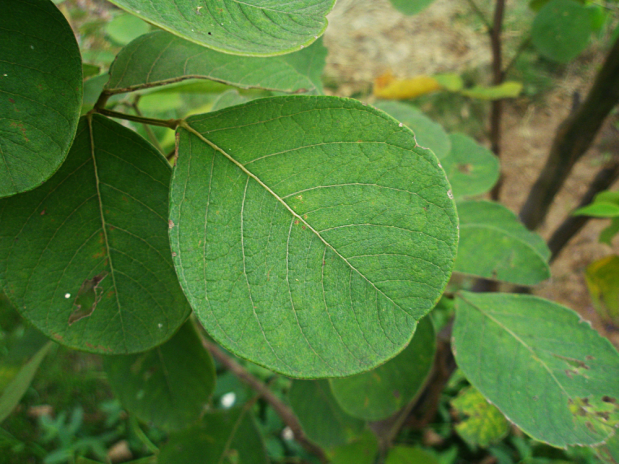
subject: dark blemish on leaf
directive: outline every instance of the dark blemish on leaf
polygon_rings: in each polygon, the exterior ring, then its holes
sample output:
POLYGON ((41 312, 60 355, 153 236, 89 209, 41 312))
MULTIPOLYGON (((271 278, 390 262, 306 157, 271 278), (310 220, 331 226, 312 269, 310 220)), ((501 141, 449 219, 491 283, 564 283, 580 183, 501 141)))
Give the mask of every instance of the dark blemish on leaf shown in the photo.
POLYGON ((176 257, 177 255, 177 253, 176 252, 172 252, 172 257, 176 257))
POLYGON ((307 89, 303 88, 301 88, 297 90, 293 93, 296 94, 306 93, 307 91, 307 89))
POLYGON ((73 304, 74 309, 68 320, 68 324, 71 325, 79 320, 90 316, 94 311, 102 296, 102 290, 97 286, 104 280, 108 274, 105 270, 103 272, 95 276, 91 279, 86 279, 82 284, 80 288, 73 304))
POLYGON ((168 222, 169 229, 171 229, 175 226, 174 222, 170 219, 168 222))
POLYGON ((112 351, 112 349, 101 345, 94 345, 87 342, 86 341, 85 345, 90 348, 94 350, 104 351, 108 352, 112 351))
POLYGON ((605 395, 605 396, 602 397, 602 401, 608 403, 617 404, 617 400, 616 399, 605 395))
POLYGON ((45 209, 41 211, 40 215, 42 216, 46 214, 46 210, 45 209))
POLYGON ((55 333, 52 333, 53 338, 57 340, 63 340, 63 336, 59 334, 55 333))
POLYGON ((9 98, 10 103, 15 104, 15 100, 11 98, 9 98))
POLYGON ((208 35, 212 35, 212 33, 210 32, 208 32, 208 35))
POLYGON ((464 174, 470 174, 472 168, 471 164, 458 164, 457 167, 458 171, 464 174))
POLYGON ((399 396, 401 396, 399 391, 398 390, 394 390, 393 392, 393 396, 398 399, 401 397, 399 396))
POLYGON ((299 223, 299 220, 295 220, 294 223, 296 225, 300 224, 299 223))
POLYGON ((305 224, 304 226, 303 224, 302 229, 305 230, 306 228, 305 224))
POLYGON ((574 377, 571 375, 575 372, 569 370, 565 370, 565 374, 571 379, 574 377))
POLYGON ((592 425, 588 420, 587 422, 586 420, 585 425, 590 431, 595 433, 596 431, 592 425))
POLYGON ((584 359, 588 360, 592 360, 596 359, 592 356, 588 355, 584 357, 586 358, 584 359))

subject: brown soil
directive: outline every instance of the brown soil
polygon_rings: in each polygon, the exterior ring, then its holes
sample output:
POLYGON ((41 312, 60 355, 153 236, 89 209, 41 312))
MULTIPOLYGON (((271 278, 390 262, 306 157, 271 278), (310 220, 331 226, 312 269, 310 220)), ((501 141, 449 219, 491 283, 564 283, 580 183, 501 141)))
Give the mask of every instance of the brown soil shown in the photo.
MULTIPOLYGON (((372 80, 389 70, 399 77, 462 71, 476 67, 487 72, 491 58, 488 41, 483 24, 471 15, 466 0, 437 0, 425 11, 415 16, 407 17, 396 11, 387 0, 340 0, 329 17, 330 24, 324 37, 325 45, 330 49, 325 76, 338 84, 336 95, 348 96, 356 92, 369 93, 372 80)), ((569 114, 574 91, 584 96, 603 57, 599 44, 594 44, 590 49, 569 65, 551 90, 540 100, 519 99, 507 102, 503 121, 502 166, 505 180, 501 196, 503 203, 514 211, 519 211, 533 182, 544 163, 557 125, 569 114)), ((619 333, 611 327, 605 327, 595 313, 584 281, 584 269, 593 261, 614 252, 619 254, 619 238, 614 238, 613 247, 597 243, 599 232, 608 224, 608 220, 592 220, 576 235, 553 264, 551 280, 535 287, 535 293, 576 310, 619 347, 619 333)), ((619 137, 608 123, 600 134, 594 147, 579 161, 555 202, 540 233, 547 238, 579 202, 589 183, 603 163, 604 152, 619 152, 619 137)), ((520 38, 519 31, 528 20, 516 24, 508 16, 505 34, 508 61, 520 38)), ((507 1, 508 15, 521 5, 528 2, 507 1)), ((519 8, 518 15, 531 14, 519 8)))

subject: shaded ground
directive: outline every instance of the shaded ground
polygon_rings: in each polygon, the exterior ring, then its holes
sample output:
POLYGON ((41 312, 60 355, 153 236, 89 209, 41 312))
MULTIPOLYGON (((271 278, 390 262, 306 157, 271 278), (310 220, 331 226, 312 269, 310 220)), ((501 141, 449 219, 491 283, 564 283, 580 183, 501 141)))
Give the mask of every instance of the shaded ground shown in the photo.
MULTIPOLYGON (((489 76, 490 54, 485 26, 470 10, 466 0, 436 0, 426 11, 408 18, 392 8, 388 0, 340 0, 329 17, 330 24, 324 38, 329 54, 325 76, 335 94, 371 99, 371 81, 388 70, 398 77, 451 72, 473 75, 477 78, 489 76)), ((536 82, 538 93, 507 102, 503 128, 502 170, 506 176, 501 199, 513 211, 518 212, 547 155, 555 129, 571 110, 574 91, 584 96, 603 57, 602 44, 595 43, 574 62, 556 70, 543 93, 539 93, 539 83, 544 69, 528 68, 518 76, 536 82)), ((615 238, 612 248, 597 242, 599 232, 608 224, 608 220, 592 220, 570 242, 552 266, 552 279, 536 288, 535 293, 573 308, 619 346, 619 334, 612 327, 604 327, 596 316, 584 281, 584 270, 589 263, 613 252, 619 253, 619 238, 615 238)), ((576 166, 565 186, 557 197, 545 224, 539 231, 546 239, 579 202, 580 196, 587 190, 588 184, 599 169, 610 151, 619 151, 619 135, 608 123, 594 146, 576 166)), ((508 1, 505 36, 508 63, 533 16, 527 9, 527 2, 508 1)), ((460 125, 466 127, 471 114, 466 103, 460 107, 460 125)), ((472 135, 487 143, 485 120, 472 135)), ((487 0, 479 3, 486 12, 491 2, 487 0)), ((424 110, 431 109, 432 102, 421 105, 424 110)))

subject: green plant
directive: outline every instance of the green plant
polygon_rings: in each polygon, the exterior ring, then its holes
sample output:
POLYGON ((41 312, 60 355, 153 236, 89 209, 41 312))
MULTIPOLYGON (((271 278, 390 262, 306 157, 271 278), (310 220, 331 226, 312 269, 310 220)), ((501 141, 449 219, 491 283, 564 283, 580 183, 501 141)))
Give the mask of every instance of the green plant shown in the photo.
MULTIPOLYGON (((291 458, 337 462, 453 462, 461 452, 476 458, 510 430, 504 416, 534 440, 557 447, 605 445, 600 454, 616 454, 615 428, 619 422, 619 353, 571 310, 547 300, 527 295, 478 291, 487 281, 448 285, 452 272, 519 285, 533 285, 549 278, 552 250, 501 204, 477 199, 498 184, 502 98, 513 93, 501 61, 501 27, 505 3, 497 0, 493 24, 488 23, 494 57, 492 90, 471 89, 468 96, 491 99, 491 152, 464 134, 449 134, 409 104, 378 102, 377 109, 355 100, 323 96, 320 78, 326 52, 320 40, 333 0, 160 2, 117 0, 111 2, 162 29, 140 35, 120 50, 108 71, 83 82, 80 49, 64 17, 49 0, 0 0, 0 110, 7 118, 0 120, 0 284, 10 303, 36 328, 61 345, 103 355, 108 381, 130 415, 169 434, 154 444, 136 423, 134 431, 161 464, 192 462, 260 463, 291 458), (430 451, 394 443, 408 419, 426 425, 440 409, 449 428, 449 407, 468 420, 458 427, 467 447, 430 451), (456 378, 459 385, 445 402, 440 392, 456 378)), ((568 145, 571 165, 588 147, 598 127, 619 98, 616 88, 619 41, 611 50, 591 93, 558 133, 555 152, 560 159, 568 145)), ((533 24, 532 41, 547 57, 566 61, 586 44, 594 21, 582 21, 584 5, 568 0, 551 0, 541 8, 533 24), (568 37, 548 30, 564 31, 566 21, 579 32, 568 37)), ((550 161, 521 216, 530 229, 541 221, 558 185, 547 176, 564 178, 567 170, 550 161)), ((16 363, 0 398, 0 417, 5 418, 19 402, 46 351, 40 351, 27 364, 16 363)), ((62 459, 90 445, 93 458, 106 459, 99 447, 75 439, 80 415, 66 425, 65 416, 42 424, 60 440, 62 459)), ((119 44, 129 40, 121 26, 136 20, 126 16, 106 31, 119 44)), ((531 441, 511 437, 523 459, 533 458, 531 441)), ((430 1, 393 2, 406 13, 416 13, 430 1)))

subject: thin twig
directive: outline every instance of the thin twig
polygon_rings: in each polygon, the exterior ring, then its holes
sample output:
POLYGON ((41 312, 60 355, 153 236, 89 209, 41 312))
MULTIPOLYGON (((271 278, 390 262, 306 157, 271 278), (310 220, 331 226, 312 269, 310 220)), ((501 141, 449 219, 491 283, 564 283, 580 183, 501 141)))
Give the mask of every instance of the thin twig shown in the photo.
MULTIPOLYGON (((143 124, 143 127, 151 142, 157 149, 160 153, 165 154, 164 151, 157 138, 148 124, 143 124)), ((144 117, 140 110, 138 105, 139 95, 135 101, 131 103, 131 108, 135 111, 137 116, 144 117)))
POLYGON ((93 112, 115 118, 127 120, 139 123, 165 127, 175 130, 182 120, 179 119, 174 119, 164 120, 144 117, 136 116, 105 109, 106 108, 95 108, 93 112))
POLYGON ((211 354, 217 360, 240 380, 256 391, 273 409, 287 426, 292 430, 295 440, 307 451, 315 455, 324 463, 328 462, 324 451, 319 447, 307 439, 297 418, 291 409, 272 393, 265 384, 255 377, 233 359, 226 354, 217 346, 209 340, 205 338, 200 327, 198 329, 203 345, 211 354))
POLYGON ((526 39, 521 42, 516 51, 514 55, 503 71, 503 76, 506 76, 522 53, 531 43, 531 36, 529 35, 526 39))
POLYGON ((472 9, 475 13, 477 15, 487 28, 489 30, 493 29, 491 24, 484 14, 475 2, 474 0, 467 0, 467 1, 472 9))

